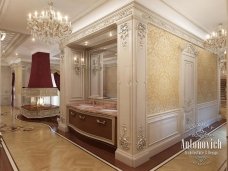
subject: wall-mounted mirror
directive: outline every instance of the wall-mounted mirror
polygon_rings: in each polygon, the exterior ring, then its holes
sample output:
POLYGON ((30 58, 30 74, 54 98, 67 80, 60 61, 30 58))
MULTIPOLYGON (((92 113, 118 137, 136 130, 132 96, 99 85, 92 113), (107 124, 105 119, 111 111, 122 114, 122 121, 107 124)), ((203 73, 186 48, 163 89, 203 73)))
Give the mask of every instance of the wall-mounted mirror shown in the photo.
POLYGON ((90 53, 90 96, 95 97, 107 99, 116 99, 117 97, 117 45, 116 43, 101 47, 91 50, 90 53))

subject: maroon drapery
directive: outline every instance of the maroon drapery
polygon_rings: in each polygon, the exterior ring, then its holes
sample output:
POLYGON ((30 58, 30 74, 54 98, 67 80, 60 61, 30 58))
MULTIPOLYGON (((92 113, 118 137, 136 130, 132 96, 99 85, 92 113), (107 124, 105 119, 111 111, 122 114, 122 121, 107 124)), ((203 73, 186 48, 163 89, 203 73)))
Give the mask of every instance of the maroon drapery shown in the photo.
POLYGON ((12 76, 12 83, 11 96, 11 106, 14 107, 14 94, 15 80, 15 74, 13 71, 12 76))
POLYGON ((55 72, 54 75, 54 79, 57 87, 60 92, 60 77, 59 73, 55 72))

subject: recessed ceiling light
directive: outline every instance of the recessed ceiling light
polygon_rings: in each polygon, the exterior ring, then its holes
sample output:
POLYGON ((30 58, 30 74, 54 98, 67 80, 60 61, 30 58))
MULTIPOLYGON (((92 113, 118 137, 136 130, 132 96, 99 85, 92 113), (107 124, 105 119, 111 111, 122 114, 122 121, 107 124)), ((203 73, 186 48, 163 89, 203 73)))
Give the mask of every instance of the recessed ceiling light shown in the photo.
POLYGON ((18 56, 18 53, 15 53, 16 56, 18 56))
POLYGON ((109 35, 111 38, 113 36, 112 32, 110 32, 109 35))
POLYGON ((84 44, 85 44, 86 47, 88 44, 87 40, 84 44))
POLYGON ((5 50, 3 50, 2 53, 5 53, 5 50))
POLYGON ((34 36, 32 39, 33 43, 35 40, 34 36))

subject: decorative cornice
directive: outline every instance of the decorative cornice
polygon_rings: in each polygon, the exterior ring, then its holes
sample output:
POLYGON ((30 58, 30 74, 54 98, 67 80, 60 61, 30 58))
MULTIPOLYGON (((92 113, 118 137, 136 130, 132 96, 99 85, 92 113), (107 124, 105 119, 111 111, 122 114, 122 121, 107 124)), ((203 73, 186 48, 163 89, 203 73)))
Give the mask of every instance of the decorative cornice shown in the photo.
POLYGON ((119 9, 104 17, 83 28, 80 30, 72 34, 70 39, 63 44, 67 45, 76 41, 82 38, 100 30, 110 26, 114 24, 115 24, 122 19, 127 17, 133 15, 134 3, 131 3, 119 9))
POLYGON ((138 3, 137 3, 134 5, 136 12, 137 10, 136 15, 142 19, 142 20, 146 20, 147 22, 152 24, 169 32, 177 36, 194 44, 198 46, 203 47, 203 40, 200 38, 187 31, 180 27, 168 20, 159 15, 147 8, 138 3))
POLYGON ((173 23, 169 21, 140 4, 136 2, 132 2, 128 4, 119 9, 104 17, 96 21, 91 24, 72 34, 70 39, 67 40, 64 44, 64 45, 68 45, 81 39, 85 37, 98 31, 108 27, 114 24, 116 24, 120 21, 128 17, 133 16, 141 20, 145 21, 165 30, 179 37, 200 47, 203 47, 203 40, 173 23))
POLYGON ((185 53, 190 54, 196 57, 198 54, 199 53, 194 46, 190 43, 189 43, 184 47, 186 48, 182 49, 182 53, 185 53))

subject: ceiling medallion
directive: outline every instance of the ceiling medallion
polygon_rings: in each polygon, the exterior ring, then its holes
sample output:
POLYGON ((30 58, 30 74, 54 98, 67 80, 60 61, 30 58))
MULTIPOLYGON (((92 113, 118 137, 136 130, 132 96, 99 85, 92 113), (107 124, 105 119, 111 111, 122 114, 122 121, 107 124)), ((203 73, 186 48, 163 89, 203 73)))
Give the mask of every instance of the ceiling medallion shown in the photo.
POLYGON ((225 51, 226 45, 226 41, 227 31, 224 29, 222 24, 219 24, 219 25, 216 31, 211 32, 213 33, 208 34, 206 40, 204 42, 204 47, 208 49, 217 54, 224 53, 225 51))
POLYGON ((33 13, 29 13, 27 21, 27 27, 30 32, 31 32, 32 36, 41 40, 49 44, 55 43, 59 43, 64 39, 66 38, 72 33, 71 22, 69 21, 67 16, 63 16, 60 12, 56 11, 53 6, 53 1, 49 0, 48 5, 48 7, 47 7, 39 13, 36 11, 33 13))

